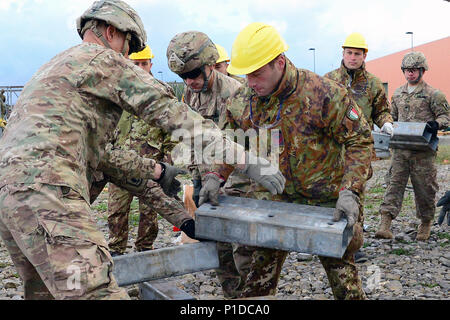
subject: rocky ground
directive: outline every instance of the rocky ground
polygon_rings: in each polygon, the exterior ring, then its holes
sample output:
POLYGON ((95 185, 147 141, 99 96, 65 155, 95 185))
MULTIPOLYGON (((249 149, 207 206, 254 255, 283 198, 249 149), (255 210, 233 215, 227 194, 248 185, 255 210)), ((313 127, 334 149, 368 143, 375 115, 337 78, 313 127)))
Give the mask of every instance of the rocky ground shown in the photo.
MULTIPOLYGON (((374 162, 374 177, 368 182, 365 209, 365 225, 367 230, 363 250, 370 258, 367 262, 358 264, 360 276, 369 299, 390 300, 420 299, 445 300, 450 299, 450 227, 434 225, 430 239, 426 242, 414 241, 419 220, 415 218, 414 194, 410 189, 406 191, 401 214, 393 223, 394 240, 380 240, 374 238, 379 222, 378 209, 385 190, 383 186, 385 174, 389 165, 388 159, 374 162)), ((275 299, 321 300, 334 299, 324 271, 317 257, 293 252, 288 257, 284 265, 275 299)), ((207 271, 166 279, 172 284, 183 290, 197 299, 224 299, 214 271, 207 271)), ((23 286, 10 259, 3 242, 0 239, 0 300, 23 300, 23 286)), ((177 245, 177 235, 165 220, 159 219, 160 231, 154 247, 159 248, 177 245)), ((98 224, 108 238, 106 216, 107 193, 103 192, 93 206, 94 211, 98 218, 98 224)), ((438 166, 439 198, 450 186, 450 165, 445 160, 438 166)), ((133 252, 133 244, 137 231, 137 206, 133 205, 130 226, 132 230, 130 234, 129 252, 133 252)), ((138 299, 138 286, 134 285, 126 288, 133 299, 138 299)))

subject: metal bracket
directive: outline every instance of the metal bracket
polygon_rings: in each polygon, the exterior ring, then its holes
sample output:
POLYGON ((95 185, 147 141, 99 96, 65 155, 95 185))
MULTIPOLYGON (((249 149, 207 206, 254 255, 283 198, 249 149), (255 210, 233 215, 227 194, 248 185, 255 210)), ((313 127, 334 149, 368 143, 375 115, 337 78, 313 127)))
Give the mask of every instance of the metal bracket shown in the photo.
POLYGON ((219 201, 220 206, 213 206, 208 203, 202 205, 195 213, 196 217, 195 221, 196 235, 201 238, 234 243, 306 253, 338 258, 342 257, 352 237, 352 230, 346 227, 347 223, 346 219, 336 222, 332 222, 334 208, 329 208, 288 203, 227 196, 220 196, 219 201))

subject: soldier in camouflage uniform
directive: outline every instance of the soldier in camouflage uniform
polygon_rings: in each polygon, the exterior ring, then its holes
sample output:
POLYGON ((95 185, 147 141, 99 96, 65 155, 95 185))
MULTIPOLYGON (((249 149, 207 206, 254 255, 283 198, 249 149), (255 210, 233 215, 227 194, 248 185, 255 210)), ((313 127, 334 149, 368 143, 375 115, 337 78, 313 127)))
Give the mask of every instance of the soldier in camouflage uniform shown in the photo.
POLYGON ((232 78, 238 81, 242 84, 244 84, 245 80, 245 78, 235 75, 233 75, 227 72, 227 68, 229 64, 230 60, 229 56, 224 47, 218 44, 215 44, 216 47, 219 54, 219 57, 216 62, 215 66, 215 70, 232 78))
POLYGON ((6 119, 6 103, 5 105, 6 97, 4 95, 4 90, 3 88, 0 92, 0 108, 1 116, 0 114, 1 119, 6 119))
MULTIPOLYGON (((233 98, 226 112, 227 128, 247 130, 279 130, 279 166, 287 181, 283 194, 274 196, 267 193, 256 184, 246 196, 253 198, 331 207, 336 206, 335 222, 344 214, 348 220, 348 226, 353 228, 353 237, 342 259, 320 257, 336 299, 364 299, 365 295, 353 259, 354 253, 363 243, 362 231, 363 217, 359 197, 362 193, 371 168, 370 160, 371 132, 361 110, 351 98, 346 89, 332 81, 305 70, 296 68, 284 54, 288 47, 276 30, 271 26, 261 23, 253 23, 241 31, 234 43, 231 62, 228 72, 238 74, 246 74, 248 85, 241 87, 233 98), (342 157, 343 146, 346 152, 342 157)), ((220 268, 217 272, 226 297, 248 297, 275 294, 282 266, 288 253, 284 251, 231 244, 219 248, 220 268)), ((208 181, 214 181, 216 176, 227 178, 232 169, 223 167, 205 176, 205 189, 215 189, 208 181)))
MULTIPOLYGON (((401 209, 405 188, 410 177, 415 195, 416 217, 421 220, 416 238, 418 240, 423 241, 429 238, 435 213, 435 197, 438 187, 436 174, 437 170, 435 164, 436 152, 431 150, 427 151, 418 151, 394 149, 392 161, 392 175, 382 203, 380 207, 381 223, 378 231, 374 235, 378 238, 392 239, 393 235, 390 229, 392 220, 396 218, 401 209)), ((429 69, 425 56, 420 52, 409 52, 403 58, 401 68, 407 83, 396 90, 392 97, 392 116, 395 121, 408 122, 426 122, 432 135, 436 137, 438 129, 444 129, 450 124, 449 106, 445 96, 442 92, 428 85, 423 79, 424 73, 429 69)))
MULTIPOLYGON (((174 145, 170 140, 170 135, 163 131, 162 129, 151 126, 133 115, 124 111, 115 132, 114 136, 113 147, 126 151, 133 150, 137 152, 140 156, 170 163, 170 156, 164 156, 169 155, 174 145)), ((108 245, 110 251, 113 256, 125 253, 128 237, 128 218, 133 197, 130 192, 110 183, 109 187, 108 212, 109 241, 108 245)), ((149 206, 142 201, 139 201, 139 211, 140 215, 137 238, 135 242, 136 251, 145 251, 153 249, 153 243, 157 236, 158 232, 158 217, 157 212, 152 208, 157 204, 149 206)), ((139 66, 145 71, 151 74, 151 59, 154 57, 148 45, 143 51, 131 55, 130 58, 134 64, 139 66)), ((166 203, 177 200, 166 195, 160 190, 158 193, 162 198, 155 198, 156 203, 163 201, 166 203)), ((172 206, 167 205, 161 209, 169 210, 172 206)), ((154 189, 161 188, 155 183, 154 189)))
MULTIPOLYGON (((237 81, 215 70, 215 64, 219 56, 217 48, 206 34, 196 31, 190 31, 176 34, 170 42, 167 51, 168 64, 170 69, 181 77, 186 84, 182 101, 198 112, 204 117, 218 123, 220 117, 224 112, 226 104, 236 91, 242 85, 237 81)), ((194 189, 193 198, 196 205, 198 207, 199 193, 202 186, 201 174, 205 170, 196 166, 190 166, 189 168, 192 173, 194 189)))
MULTIPOLYGON (((345 86, 348 90, 354 100, 363 111, 365 117, 368 122, 371 129, 374 130, 374 124, 381 128, 381 132, 388 134, 393 135, 393 120, 390 111, 390 106, 382 82, 374 75, 365 69, 365 61, 368 50, 368 46, 363 36, 358 33, 352 33, 346 39, 343 45, 343 58, 341 63, 341 67, 324 75, 324 77, 331 79, 345 86)), ((355 261, 359 263, 367 261, 367 257, 362 251, 358 251, 355 255, 355 261)), ((359 199, 363 202, 363 195, 359 199)))
MULTIPOLYGON (((202 148, 214 148, 225 163, 227 159, 225 150, 230 149, 244 159, 242 148, 224 137, 214 123, 201 117, 186 105, 178 101, 169 88, 135 65, 126 58, 129 52, 137 52, 145 48, 146 36, 141 20, 133 9, 121 0, 96 1, 77 21, 77 28, 83 43, 63 51, 41 67, 25 86, 10 117, 10 121, 0 144, 0 234, 24 283, 25 298, 53 297, 57 299, 130 299, 125 290, 119 287, 112 273, 113 263, 105 238, 98 228, 90 207, 91 191, 99 190, 97 172, 100 171, 110 177, 112 182, 121 186, 136 187, 140 197, 146 197, 147 190, 145 180, 138 182, 132 178, 154 179, 164 186, 170 186, 176 170, 146 158, 136 167, 134 160, 126 157, 113 157, 115 150, 105 151, 123 110, 134 114, 166 131, 186 130, 194 140, 207 135, 221 137, 216 140, 203 140, 202 148), (203 124, 203 132, 196 133, 193 126, 197 120, 203 124)), ((275 193, 285 186, 277 173, 268 178, 267 188, 275 193)), ((179 228, 189 234, 195 235, 194 221, 188 218, 179 228)), ((251 176, 258 165, 243 162, 237 165, 251 176)))

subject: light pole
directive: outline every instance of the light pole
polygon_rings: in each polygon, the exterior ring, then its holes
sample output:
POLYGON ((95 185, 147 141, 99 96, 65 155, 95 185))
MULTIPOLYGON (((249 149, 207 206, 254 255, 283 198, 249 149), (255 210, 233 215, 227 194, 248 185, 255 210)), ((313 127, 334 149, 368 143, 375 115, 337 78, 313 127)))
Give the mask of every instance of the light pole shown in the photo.
POLYGON ((411 51, 413 51, 413 32, 406 32, 406 34, 410 34, 411 36, 411 51))
POLYGON ((163 79, 163 72, 162 71, 158 71, 159 74, 161 74, 161 81, 165 81, 163 79))
POLYGON ((315 48, 309 48, 310 51, 313 51, 313 72, 315 72, 315 48))

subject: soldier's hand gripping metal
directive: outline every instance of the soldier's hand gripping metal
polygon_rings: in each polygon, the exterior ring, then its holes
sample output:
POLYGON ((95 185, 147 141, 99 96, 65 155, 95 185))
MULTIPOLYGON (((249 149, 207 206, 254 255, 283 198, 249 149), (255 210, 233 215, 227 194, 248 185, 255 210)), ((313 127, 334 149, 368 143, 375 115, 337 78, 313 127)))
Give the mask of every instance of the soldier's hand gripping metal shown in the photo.
POLYGON ((175 197, 181 190, 181 185, 180 181, 176 179, 176 176, 180 174, 184 174, 188 173, 184 170, 170 165, 166 163, 161 162, 162 170, 161 176, 158 180, 154 180, 160 184, 165 194, 171 197, 175 197))
POLYGON ((280 171, 267 160, 260 157, 256 157, 251 154, 247 152, 245 156, 245 166, 242 170, 238 169, 236 170, 246 175, 255 181, 260 184, 274 195, 282 193, 284 189, 286 180, 280 171))
POLYGON ((336 208, 334 212, 333 221, 337 222, 344 216, 346 217, 348 222, 347 227, 352 227, 358 219, 359 213, 359 204, 360 200, 358 195, 347 189, 343 189, 345 190, 340 191, 338 200, 336 204, 336 208))
POLYGON ((447 216, 447 225, 450 226, 450 190, 448 191, 447 191, 443 197, 439 199, 439 201, 437 203, 437 207, 443 206, 442 207, 438 220, 438 224, 441 225, 443 222, 446 216, 447 216))
POLYGON ((204 176, 204 180, 202 183, 202 187, 200 191, 199 196, 198 206, 200 206, 204 203, 209 201, 213 206, 218 206, 218 196, 220 187, 225 183, 225 179, 218 174, 213 172, 209 172, 204 176))
POLYGON ((392 138, 394 134, 394 131, 393 124, 389 122, 385 122, 381 129, 381 130, 382 133, 389 134, 392 138))

